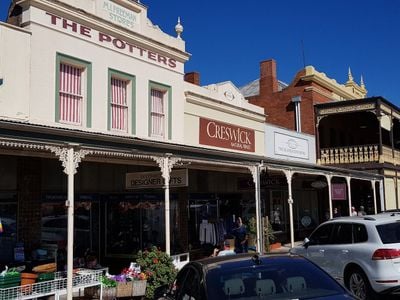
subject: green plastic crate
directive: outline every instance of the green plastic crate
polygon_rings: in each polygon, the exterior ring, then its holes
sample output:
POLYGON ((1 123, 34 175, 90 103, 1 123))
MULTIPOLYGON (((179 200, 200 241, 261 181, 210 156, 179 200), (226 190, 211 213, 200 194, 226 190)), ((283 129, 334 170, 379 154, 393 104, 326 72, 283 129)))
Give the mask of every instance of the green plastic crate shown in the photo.
POLYGON ((14 287, 20 285, 21 279, 21 275, 19 274, 15 275, 12 275, 0 276, 0 289, 8 288, 10 287, 14 287))
POLYGON ((37 282, 41 282, 45 281, 54 280, 55 276, 54 272, 50 272, 52 273, 42 273, 38 275, 37 282))
POLYGON ((8 275, 3 277, 2 275, 0 278, 0 300, 5 300, 16 299, 18 295, 17 291, 19 290, 15 289, 9 290, 8 288, 16 287, 20 285, 21 279, 20 273, 15 275, 8 275))

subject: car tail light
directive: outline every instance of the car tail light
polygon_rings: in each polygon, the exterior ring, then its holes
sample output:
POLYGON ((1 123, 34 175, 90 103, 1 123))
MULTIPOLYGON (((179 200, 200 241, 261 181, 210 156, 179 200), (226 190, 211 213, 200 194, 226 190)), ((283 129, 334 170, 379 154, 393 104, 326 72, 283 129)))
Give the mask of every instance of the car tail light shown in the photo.
POLYGON ((372 257, 372 260, 384 260, 391 259, 400 258, 400 249, 377 249, 374 253, 372 257))

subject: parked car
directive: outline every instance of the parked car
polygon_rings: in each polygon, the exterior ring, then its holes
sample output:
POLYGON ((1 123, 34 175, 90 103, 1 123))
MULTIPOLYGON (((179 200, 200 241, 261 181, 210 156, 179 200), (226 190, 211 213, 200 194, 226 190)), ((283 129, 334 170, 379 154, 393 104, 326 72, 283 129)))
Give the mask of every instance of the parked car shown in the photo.
POLYGON ((309 237, 305 239, 303 245, 292 248, 290 253, 301 255, 311 260, 322 268, 335 278, 340 281, 355 295, 361 299, 382 299, 383 295, 400 294, 400 213, 390 212, 358 217, 342 217, 333 219, 319 225, 309 237))
POLYGON ((201 300, 248 299, 323 299, 328 300, 355 299, 347 290, 320 268, 305 258, 287 253, 261 256, 245 254, 232 256, 213 257, 202 260, 189 262, 179 272, 174 283, 171 287, 163 286, 156 289, 154 299, 160 300, 181 299, 201 300))

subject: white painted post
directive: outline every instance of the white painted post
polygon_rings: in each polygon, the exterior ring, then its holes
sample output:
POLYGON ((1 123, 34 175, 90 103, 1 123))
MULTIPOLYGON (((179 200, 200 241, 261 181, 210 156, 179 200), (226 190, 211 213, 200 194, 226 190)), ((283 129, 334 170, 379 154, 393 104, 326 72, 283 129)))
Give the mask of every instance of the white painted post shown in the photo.
POLYGON ((349 216, 351 216, 351 211, 352 213, 351 206, 352 208, 351 192, 351 187, 350 185, 351 179, 350 177, 346 177, 347 187, 348 194, 348 198, 349 202, 348 201, 349 209, 349 216))
POLYGON ((288 185, 288 200, 289 208, 290 228, 290 232, 291 248, 295 247, 294 246, 294 228, 293 211, 293 207, 292 188, 292 180, 293 172, 289 170, 285 170, 284 173, 285 173, 288 185))
POLYGON ((332 188, 331 183, 332 175, 325 175, 325 176, 327 180, 328 185, 328 189, 329 209, 329 218, 332 219, 333 217, 333 212, 332 195, 332 188))
POLYGON ((169 256, 171 254, 170 245, 170 204, 169 185, 170 177, 169 162, 169 158, 168 156, 164 158, 163 166, 163 170, 162 171, 165 183, 164 183, 165 205, 165 234, 166 252, 169 256))
POLYGON ((374 180, 371 181, 373 194, 374 204, 374 213, 377 214, 377 205, 376 190, 375 183, 377 182, 374 180))
POLYGON ((74 151, 73 147, 69 147, 67 154, 67 164, 68 188, 67 200, 68 214, 68 225, 67 238, 68 236, 67 245, 67 300, 73 300, 73 283, 72 279, 73 275, 73 259, 74 237, 74 176, 75 172, 74 159, 74 151))
POLYGON ((257 237, 257 250, 261 255, 264 251, 263 236, 263 229, 261 220, 261 216, 260 185, 260 167, 261 166, 257 165, 253 167, 254 171, 254 174, 252 171, 253 178, 255 185, 255 195, 256 215, 257 237))

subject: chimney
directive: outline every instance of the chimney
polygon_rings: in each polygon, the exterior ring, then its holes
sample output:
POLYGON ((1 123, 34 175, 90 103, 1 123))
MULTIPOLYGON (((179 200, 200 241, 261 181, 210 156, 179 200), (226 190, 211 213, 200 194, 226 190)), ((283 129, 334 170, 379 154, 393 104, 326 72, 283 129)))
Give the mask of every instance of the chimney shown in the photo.
POLYGON ((184 80, 187 82, 200 86, 200 73, 196 72, 189 72, 184 75, 184 80))
POLYGON ((274 93, 278 91, 278 82, 276 72, 276 61, 272 59, 264 61, 263 60, 260 64, 260 94, 270 94, 274 93))

